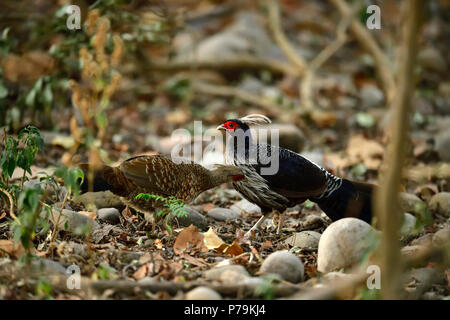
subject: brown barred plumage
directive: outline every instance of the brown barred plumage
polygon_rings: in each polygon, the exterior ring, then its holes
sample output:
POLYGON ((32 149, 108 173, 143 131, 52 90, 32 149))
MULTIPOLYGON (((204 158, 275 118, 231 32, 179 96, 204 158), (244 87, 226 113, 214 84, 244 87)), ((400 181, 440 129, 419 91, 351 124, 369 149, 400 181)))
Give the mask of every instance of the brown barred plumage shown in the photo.
MULTIPOLYGON (((162 202, 152 199, 146 200, 142 199, 136 200, 135 196, 141 193, 147 193, 167 197, 172 196, 187 203, 191 201, 204 191, 205 191, 226 182, 238 181, 244 178, 242 170, 235 166, 223 165, 217 165, 215 170, 209 170, 200 165, 190 161, 183 160, 183 163, 174 163, 169 157, 162 155, 154 155, 152 156, 137 156, 124 161, 117 167, 104 166, 95 172, 93 191, 102 191, 109 190, 120 197, 124 203, 143 213, 151 213, 156 208, 160 207, 162 202)), ((82 187, 82 191, 87 191, 88 182, 84 181, 82 187)), ((88 171, 88 167, 85 163, 79 166, 86 172, 88 171)))

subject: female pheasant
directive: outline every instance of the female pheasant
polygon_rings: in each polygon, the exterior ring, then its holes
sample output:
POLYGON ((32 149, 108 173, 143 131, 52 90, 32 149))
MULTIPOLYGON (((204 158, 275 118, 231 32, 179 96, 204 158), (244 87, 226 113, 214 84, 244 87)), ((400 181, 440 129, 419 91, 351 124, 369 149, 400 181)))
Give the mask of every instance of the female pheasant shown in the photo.
POLYGON ((216 129, 226 131, 228 137, 225 158, 225 163, 240 167, 247 179, 233 183, 234 187, 248 200, 258 205, 261 209, 264 215, 247 233, 247 238, 255 230, 274 209, 282 212, 287 208, 303 202, 308 199, 318 204, 321 209, 334 221, 346 217, 357 217, 370 223, 372 218, 371 199, 373 185, 358 182, 354 182, 334 176, 323 168, 294 152, 277 146, 253 142, 248 124, 271 123, 270 119, 262 115, 255 114, 238 119, 230 119, 219 125, 216 129), (270 168, 277 169, 271 172, 270 168))
MULTIPOLYGON (((175 163, 169 157, 162 155, 153 155, 151 156, 138 156, 126 160, 116 167, 104 166, 95 172, 93 182, 93 191, 105 191, 109 190, 120 197, 125 204, 143 213, 152 213, 154 209, 164 205, 161 201, 153 199, 136 199, 137 194, 146 193, 166 197, 172 196, 187 203, 193 200, 202 192, 227 182, 238 181, 244 179, 243 171, 236 166, 228 165, 217 165, 213 171, 191 161, 183 160, 183 163, 175 163)), ((81 187, 82 191, 88 191, 88 182, 86 178, 81 187)), ((88 164, 80 164, 81 169, 86 173, 88 172, 88 164)))

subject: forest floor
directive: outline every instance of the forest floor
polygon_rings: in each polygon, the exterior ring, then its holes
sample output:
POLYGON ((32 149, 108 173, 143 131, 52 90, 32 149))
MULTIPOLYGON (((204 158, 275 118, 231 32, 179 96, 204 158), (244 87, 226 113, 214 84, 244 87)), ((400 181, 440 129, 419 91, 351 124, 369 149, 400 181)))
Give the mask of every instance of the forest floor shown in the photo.
MULTIPOLYGON (((217 294, 226 299, 274 299, 307 292, 312 288, 333 287, 333 281, 345 279, 344 267, 333 273, 318 272, 318 239, 332 222, 312 201, 300 204, 284 213, 281 231, 277 233, 280 217, 276 212, 249 241, 242 237, 260 217, 260 209, 242 199, 230 184, 206 191, 189 204, 188 215, 172 222, 171 230, 161 224, 152 224, 141 214, 125 206, 113 194, 99 193, 91 197, 70 195, 65 199, 64 181, 54 176, 56 168, 90 159, 91 149, 82 144, 76 148, 77 140, 72 120, 76 118, 80 129, 80 108, 71 105, 71 93, 65 92, 66 105, 52 108, 49 115, 55 128, 48 128, 45 121, 35 121, 36 115, 26 114, 21 117, 22 124, 33 124, 40 128, 45 145, 37 154, 29 175, 17 168, 8 182, 20 189, 22 177, 26 177, 25 189, 38 184, 46 191, 45 206, 52 206, 52 212, 63 204, 70 223, 54 230, 55 221, 51 219, 49 225, 37 228, 30 251, 34 256, 30 263, 23 261, 24 246, 16 244, 7 198, 2 197, 0 204, 0 299, 156 299, 217 298, 217 294), (289 281, 262 271, 261 266, 269 255, 286 249, 302 261, 303 269, 281 270, 280 273, 302 273, 301 281, 289 281), (214 291, 191 291, 198 287, 208 287, 214 291), (307 238, 295 234, 310 231, 307 238), (51 176, 55 182, 46 185, 51 176)), ((271 35, 269 23, 259 6, 249 3, 238 7, 231 0, 222 5, 204 5, 194 9, 186 20, 186 25, 173 35, 170 50, 154 45, 140 47, 141 53, 124 60, 118 68, 122 78, 106 111, 107 125, 99 150, 101 160, 114 165, 134 155, 168 153, 181 142, 171 135, 174 130, 182 127, 194 133, 194 121, 202 121, 202 130, 214 128, 225 120, 254 113, 265 114, 275 122, 269 128, 280 129, 280 144, 301 154, 341 177, 375 183, 382 168, 385 146, 389 140, 388 128, 392 113, 388 105, 388 91, 378 75, 377 62, 349 30, 342 46, 322 63, 308 89, 271 35), (192 60, 195 47, 197 61, 192 60)), ((424 26, 418 57, 419 80, 414 95, 414 109, 407 163, 403 180, 402 211, 409 214, 402 230, 402 253, 407 256, 445 243, 450 237, 450 191, 448 164, 450 160, 450 89, 448 44, 445 40, 450 25, 440 13, 435 13, 424 26)), ((282 24, 297 53, 310 63, 340 35, 335 32, 342 27, 341 18, 327 19, 332 6, 310 1, 282 1, 285 18, 282 24)), ((406 298, 449 299, 450 269, 435 262, 417 264, 404 275, 403 287, 406 298)), ((392 59, 398 11, 391 9, 383 18, 386 24, 382 32, 376 30, 374 37, 392 59)), ((379 293, 364 289, 349 293, 343 298, 362 299, 378 298, 379 293)), ((222 155, 204 152, 199 162, 206 166, 223 161, 222 155)), ((4 78, 19 87, 11 69, 4 78)), ((153 21, 154 15, 149 13, 140 17, 144 21, 153 21)), ((13 60, 2 59, 0 64, 4 70, 13 60)), ((85 86, 79 74, 72 77, 85 86)), ((0 141, 4 141, 6 131, 0 133, 0 141)), ((14 212, 19 207, 15 197, 14 212)), ((362 262, 372 261, 368 255, 362 262)))

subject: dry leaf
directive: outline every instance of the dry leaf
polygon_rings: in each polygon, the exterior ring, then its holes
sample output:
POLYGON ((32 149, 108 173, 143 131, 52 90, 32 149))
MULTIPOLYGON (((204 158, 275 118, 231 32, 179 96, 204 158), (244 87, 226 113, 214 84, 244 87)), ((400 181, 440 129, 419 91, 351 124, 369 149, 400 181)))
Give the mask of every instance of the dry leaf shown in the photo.
POLYGON ((261 251, 263 251, 272 247, 272 244, 270 239, 268 239, 261 245, 260 250, 261 251))
POLYGON ((124 218, 127 222, 134 222, 132 221, 137 220, 137 217, 134 215, 132 213, 128 206, 126 206, 122 211, 121 213, 124 218))
POLYGON ((142 255, 139 259, 139 264, 144 264, 151 261, 152 260, 152 256, 148 253, 146 253, 142 255))
POLYGON ((79 211, 79 213, 89 217, 92 219, 96 219, 97 215, 97 212, 95 211, 79 211))
POLYGON ((204 233, 204 243, 205 245, 208 249, 213 250, 219 253, 228 254, 235 256, 243 253, 243 251, 242 247, 238 244, 236 240, 230 245, 226 244, 213 230, 211 227, 207 232, 204 233))
POLYGON ((243 250, 241 246, 235 240, 231 245, 227 245, 227 246, 223 252, 223 253, 228 254, 235 256, 237 256, 243 253, 243 250))
POLYGON ((204 212, 208 212, 214 208, 215 208, 215 205, 212 203, 208 203, 204 205, 203 210, 204 212))
POLYGON ((325 161, 332 163, 331 167, 333 167, 336 171, 341 170, 359 163, 361 163, 367 168, 371 170, 378 170, 381 164, 384 151, 384 149, 381 144, 376 141, 367 139, 361 135, 355 135, 350 138, 345 154, 339 153, 332 153, 325 155, 325 161))
POLYGON ((14 241, 12 240, 0 240, 0 253, 3 251, 15 257, 16 258, 20 258, 21 255, 25 252, 24 248, 21 243, 19 243, 16 245, 14 245, 14 241))
POLYGON ((354 165, 355 164, 361 162, 365 165, 367 169, 377 170, 381 164, 384 151, 384 148, 377 141, 367 139, 361 135, 351 136, 347 149, 347 152, 350 159, 352 159, 354 165))
POLYGON ((187 254, 181 254, 180 256, 184 259, 189 263, 193 265, 202 267, 203 266, 207 265, 207 263, 202 259, 196 258, 187 254))
POLYGON ((154 242, 154 246, 155 245, 157 249, 161 250, 163 248, 163 244, 161 240, 160 239, 156 239, 154 242))
POLYGON ((171 124, 180 125, 185 123, 189 120, 190 116, 185 110, 175 110, 177 111, 170 112, 167 114, 166 115, 166 121, 171 124))
POLYGON ((189 249, 189 251, 196 250, 203 252, 207 252, 208 248, 204 244, 203 240, 203 236, 194 225, 191 224, 190 226, 182 230, 178 235, 176 239, 173 247, 176 254, 180 254, 189 249))
POLYGON ((204 235, 204 243, 207 248, 211 250, 214 250, 220 247, 225 244, 222 239, 218 236, 217 235, 212 228, 208 228, 210 229, 202 235, 204 235))
POLYGON ((149 269, 149 265, 150 264, 146 263, 140 267, 133 275, 134 278, 138 280, 139 280, 147 276, 149 269))
POLYGON ((311 119, 313 120, 317 127, 321 128, 330 127, 334 126, 336 124, 337 120, 336 114, 333 112, 318 111, 314 111, 312 112, 311 113, 311 119))

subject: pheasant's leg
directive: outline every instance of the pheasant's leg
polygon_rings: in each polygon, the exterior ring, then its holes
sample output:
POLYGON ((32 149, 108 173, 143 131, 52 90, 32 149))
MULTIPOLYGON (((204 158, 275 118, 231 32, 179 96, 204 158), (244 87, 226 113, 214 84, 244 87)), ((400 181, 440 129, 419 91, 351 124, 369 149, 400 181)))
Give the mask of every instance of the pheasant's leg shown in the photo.
POLYGON ((279 217, 279 219, 276 233, 277 235, 281 234, 281 230, 284 223, 285 217, 284 210, 283 212, 279 213, 281 212, 278 213, 279 217))
POLYGON ((244 236, 245 238, 249 239, 252 235, 252 233, 251 232, 258 229, 259 227, 271 213, 272 212, 266 212, 268 213, 264 213, 264 214, 256 223, 244 236))

